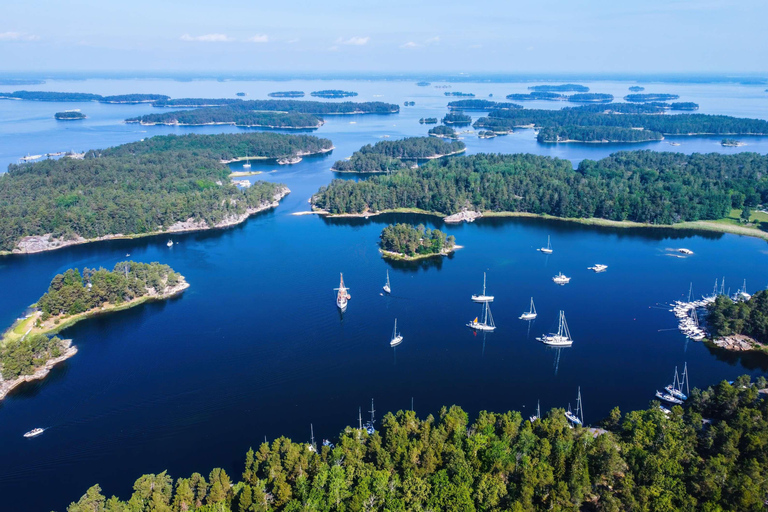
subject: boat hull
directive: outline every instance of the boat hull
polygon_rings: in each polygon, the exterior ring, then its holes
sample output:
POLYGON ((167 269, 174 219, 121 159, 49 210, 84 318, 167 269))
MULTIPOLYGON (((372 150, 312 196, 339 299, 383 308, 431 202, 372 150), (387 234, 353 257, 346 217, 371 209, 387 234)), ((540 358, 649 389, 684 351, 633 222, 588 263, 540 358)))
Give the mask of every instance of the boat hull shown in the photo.
POLYGON ((532 320, 536 318, 537 316, 537 314, 525 313, 519 317, 519 319, 526 320, 532 320))
POLYGON ((466 325, 474 330, 490 332, 494 331, 496 327, 494 326, 489 326, 482 324, 469 323, 466 325))
POLYGON ((474 302, 480 303, 493 302, 494 300, 494 296, 478 295, 472 295, 471 300, 474 302))
POLYGON ((393 347, 398 345, 403 342, 403 338, 402 336, 398 336, 396 337, 390 341, 390 346, 393 347))

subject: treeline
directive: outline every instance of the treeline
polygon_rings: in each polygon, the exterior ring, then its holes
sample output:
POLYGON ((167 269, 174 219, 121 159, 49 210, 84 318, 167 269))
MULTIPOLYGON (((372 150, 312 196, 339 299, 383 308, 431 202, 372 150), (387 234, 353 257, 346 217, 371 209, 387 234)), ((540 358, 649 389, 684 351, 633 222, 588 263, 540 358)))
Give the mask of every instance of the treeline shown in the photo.
POLYGON ((81 112, 77 111, 67 111, 63 112, 58 112, 54 114, 55 119, 60 120, 78 120, 85 119, 86 115, 81 112))
POLYGON ((126 94, 122 95, 105 96, 100 101, 104 103, 151 103, 157 101, 170 99, 169 96, 157 94, 126 94))
POLYGON ((325 102, 282 99, 259 100, 223 99, 189 98, 180 98, 154 102, 152 106, 177 108, 182 107, 207 107, 226 106, 246 111, 267 111, 298 112, 317 115, 348 114, 390 114, 399 112, 399 105, 380 102, 325 102))
POLYGON ((300 98, 305 96, 305 93, 302 91, 279 91, 277 92, 273 92, 268 94, 269 97, 280 98, 300 98))
POLYGON ((445 115, 441 122, 446 124, 465 125, 471 124, 472 119, 470 115, 465 114, 461 111, 454 111, 445 115))
POLYGON ((674 103, 658 102, 649 102, 645 103, 612 103, 609 105, 585 105, 577 107, 566 107, 575 110, 599 113, 612 112, 616 113, 653 114, 661 114, 668 110, 677 110, 681 111, 688 110, 697 110, 700 106, 693 102, 678 102, 674 103))
POLYGON ((664 102, 679 99, 679 95, 675 94, 668 94, 646 93, 641 94, 630 94, 624 97, 624 101, 637 102, 664 102))
POLYGON ((216 124, 229 124, 245 127, 260 127, 298 129, 314 129, 319 127, 323 124, 323 120, 311 114, 296 112, 269 112, 245 110, 239 108, 223 107, 205 108, 149 114, 138 117, 126 119, 126 122, 139 122, 143 124, 182 125, 194 126, 216 124))
POLYGON ((383 250, 411 257, 419 255, 441 254, 444 250, 449 251, 455 246, 455 239, 454 235, 448 236, 438 229, 430 229, 421 224, 415 227, 409 224, 398 223, 386 226, 382 231, 380 237, 380 246, 383 250))
POLYGON ((464 100, 460 100, 449 102, 447 107, 453 110, 465 110, 469 111, 476 110, 483 111, 490 110, 517 109, 524 108, 520 105, 507 102, 498 102, 482 99, 468 99, 464 100))
POLYGON ((337 180, 319 190, 312 200, 315 205, 332 213, 349 213, 376 212, 400 208, 415 208, 443 214, 453 214, 468 208, 481 211, 508 212, 524 212, 570 218, 601 218, 618 221, 626 220, 654 224, 670 224, 686 221, 721 219, 729 215, 732 207, 740 202, 749 205, 768 202, 768 157, 750 152, 731 155, 663 153, 647 151, 619 152, 599 161, 583 160, 575 171, 570 161, 527 154, 505 155, 483 154, 433 161, 415 169, 406 169, 388 176, 376 176, 360 182, 337 180))
POLYGON ((581 102, 604 103, 608 103, 612 102, 614 98, 613 95, 604 93, 581 93, 568 96, 568 102, 581 102))
POLYGON ((353 97, 358 95, 357 92, 338 90, 322 90, 311 92, 311 96, 315 97, 328 98, 336 98, 353 97))
POLYGON ((615 142, 645 142, 662 140, 663 136, 661 133, 648 130, 606 126, 563 126, 559 127, 549 127, 541 128, 537 136, 537 141, 543 143, 576 142, 602 142, 606 143, 615 142))
POLYGON ((698 110, 699 105, 693 102, 674 102, 669 104, 670 110, 685 111, 689 111, 698 110))
POLYGON ((567 99, 567 96, 562 94, 551 92, 532 92, 530 93, 515 93, 507 95, 506 99, 514 101, 529 101, 538 100, 559 101, 563 101, 567 99))
POLYGON ((528 87, 529 90, 540 92, 570 92, 585 93, 589 92, 590 88, 579 84, 568 84, 554 85, 537 85, 528 87))
POLYGON ((645 90, 645 88, 641 86, 630 86, 629 89, 630 92, 640 92, 645 90))
MULTIPOLYGON (((258 208, 273 201, 276 194, 284 189, 283 185, 257 181, 251 188, 240 190, 229 181, 229 167, 208 155, 214 150, 175 149, 142 152, 142 143, 135 143, 125 148, 88 152, 82 160, 67 158, 10 166, 8 172, 0 176, 0 250, 12 251, 23 237, 50 234, 57 238, 72 239, 80 236, 89 239, 115 234, 143 234, 161 231, 177 222, 192 219, 205 222, 210 228, 225 219, 244 214, 248 208, 258 208)), ((209 141, 215 148, 218 138, 226 139, 234 136, 226 134, 192 138, 164 139, 170 145, 209 141)))
POLYGON ((436 137, 440 137, 452 139, 457 139, 458 135, 454 129, 448 126, 443 125, 439 125, 432 128, 428 131, 428 135, 436 137))
POLYGON ((6 339, 4 343, 0 348, 0 362, 2 378, 6 380, 11 380, 23 375, 29 375, 51 358, 61 357, 64 347, 61 339, 55 336, 50 338, 44 334, 32 333, 17 339, 6 339))
POLYGON ((444 92, 445 97, 446 96, 461 97, 475 97, 475 93, 466 93, 455 91, 451 92, 444 92))
POLYGON ((418 418, 412 410, 386 414, 374 434, 347 426, 334 445, 308 449, 308 444, 281 437, 246 452, 242 476, 232 477, 219 467, 206 478, 198 473, 174 480, 167 472, 143 475, 136 481, 128 502, 113 497, 107 500, 95 484, 67 512, 109 512, 192 511, 205 512, 361 511, 384 510, 390 511, 511 512, 544 512, 695 511, 762 512, 768 485, 763 469, 768 463, 768 400, 761 399, 757 389, 766 387, 766 379, 741 376, 732 385, 724 381, 704 390, 694 389, 684 407, 674 406, 667 416, 654 401, 647 409, 622 414, 616 407, 602 423, 603 429, 569 428, 562 409, 554 409, 533 423, 516 411, 501 413, 481 411, 473 423, 461 407, 442 407, 437 417, 418 418))
POLYGON ((768 344, 768 291, 762 290, 755 293, 748 301, 734 301, 723 295, 717 297, 716 301, 708 306, 708 323, 712 334, 717 337, 739 334, 747 335, 763 344, 768 344))
POLYGON ((428 118, 420 118, 419 123, 422 124, 437 124, 438 122, 438 118, 432 117, 428 118))
POLYGON ((354 153, 350 159, 337 161, 333 166, 332 170, 340 172, 387 172, 408 167, 402 160, 408 160, 431 159, 465 150, 465 143, 458 141, 447 142, 433 137, 410 137, 405 139, 380 141, 373 145, 364 146, 354 153))
POLYGON ((169 99, 169 96, 156 94, 132 94, 105 96, 97 94, 86 93, 66 92, 30 91, 21 90, 10 93, 4 93, 0 92, 0 99, 14 99, 36 101, 63 102, 78 102, 97 101, 105 103, 139 103, 160 101, 169 99))

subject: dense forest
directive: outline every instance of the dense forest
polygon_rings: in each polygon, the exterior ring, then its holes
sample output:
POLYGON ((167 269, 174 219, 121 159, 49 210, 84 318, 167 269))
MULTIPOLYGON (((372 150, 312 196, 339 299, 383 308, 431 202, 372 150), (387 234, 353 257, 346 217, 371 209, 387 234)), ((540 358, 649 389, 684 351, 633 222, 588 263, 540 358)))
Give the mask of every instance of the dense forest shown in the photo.
POLYGON ((419 123, 422 124, 437 124, 438 122, 438 118, 432 117, 428 118, 420 118, 419 123))
POLYGON ((16 99, 38 101, 65 102, 76 102, 97 101, 105 103, 141 103, 168 100, 169 96, 154 94, 128 94, 122 95, 102 96, 98 94, 85 93, 65 92, 31 91, 16 91, 11 93, 4 93, 0 92, 0 99, 16 99))
POLYGON ((151 103, 157 101, 170 99, 169 96, 157 94, 125 94, 123 95, 118 95, 106 96, 98 100, 104 103, 129 103, 133 104, 138 103, 151 103))
POLYGON ((89 151, 82 160, 67 158, 10 166, 8 172, 0 176, 0 250, 11 251, 24 236, 50 234, 56 237, 72 238, 79 236, 90 239, 112 234, 145 234, 162 230, 175 223, 192 218, 212 226, 224 220, 271 202, 276 194, 285 188, 280 184, 257 182, 252 187, 241 190, 229 182, 229 168, 218 161, 221 155, 232 155, 232 150, 247 147, 258 150, 260 140, 266 144, 264 152, 302 147, 302 141, 316 145, 318 139, 297 139, 288 143, 285 134, 272 138, 251 137, 265 134, 223 134, 155 138, 102 151, 89 151))
POLYGON ((668 105, 671 110, 684 111, 689 111, 698 110, 699 105, 693 102, 673 102, 668 105))
POLYGON ((61 355, 64 348, 62 341, 58 336, 50 337, 44 334, 36 333, 31 333, 21 338, 15 339, 7 339, 0 348, 0 373, 5 380, 11 380, 23 375, 29 375, 51 358, 55 358, 61 355))
POLYGON ((65 111, 63 112, 58 112, 54 114, 55 119, 60 120, 81 120, 86 118, 86 115, 79 111, 65 111))
POLYGON ((213 107, 196 109, 147 114, 139 117, 126 119, 126 122, 139 122, 143 124, 180 125, 190 125, 229 124, 245 127, 260 127, 302 129, 315 129, 322 125, 323 120, 313 115, 298 112, 252 111, 228 107, 213 107))
POLYGON ((444 116, 442 120, 444 124, 467 125, 471 124, 472 120, 471 116, 465 114, 461 111, 452 111, 444 116))
MULTIPOLYGON (((495 110, 490 112, 488 117, 481 117, 474 122, 474 127, 497 131, 507 131, 515 127, 531 125, 556 128, 575 126, 587 127, 606 126, 625 128, 642 128, 668 135, 721 134, 745 134, 764 135, 768 134, 768 121, 758 119, 742 118, 720 115, 692 114, 665 115, 623 114, 601 113, 581 107, 556 110, 537 109, 495 110)), ((614 108, 613 104, 605 107, 614 108)), ((590 105, 592 109, 598 106, 590 105)))
POLYGON ((311 92, 311 96, 315 97, 326 98, 338 98, 353 97, 358 95, 357 92, 338 90, 321 90, 311 92))
POLYGON ((439 125, 432 128, 428 131, 428 135, 436 137, 440 137, 452 139, 457 139, 458 135, 454 129, 448 126, 443 125, 439 125))
POLYGON ((455 110, 479 111, 496 110, 513 109, 524 108, 520 105, 507 102, 498 102, 482 99, 468 99, 453 101, 448 103, 448 108, 455 110))
POLYGON ((388 176, 377 176, 358 182, 335 180, 327 187, 322 187, 312 200, 315 205, 332 213, 378 212, 398 208, 415 208, 443 214, 453 214, 466 209, 500 212, 525 212, 573 218, 601 218, 618 221, 626 220, 656 224, 670 224, 686 221, 722 219, 734 208, 768 202, 768 157, 750 152, 731 155, 666 153, 646 151, 618 152, 599 161, 583 160, 575 171, 570 161, 528 154, 505 155, 483 154, 432 161, 416 169, 405 169, 388 176))
POLYGON ((444 95, 446 96, 461 97, 465 97, 469 98, 471 97, 475 97, 475 93, 466 93, 455 91, 451 92, 445 92, 444 95))
POLYGON ((612 102, 614 98, 613 95, 604 93, 579 93, 568 96, 568 102, 579 102, 602 103, 608 103, 612 102))
POLYGON ((718 296, 715 302, 708 307, 708 322, 711 333, 714 337, 728 336, 734 334, 741 334, 749 336, 763 344, 768 345, 768 291, 762 290, 755 293, 748 301, 734 301, 723 295, 718 296))
POLYGON ((645 88, 641 86, 630 86, 629 89, 630 92, 640 92, 645 90, 645 88))
POLYGON ((538 100, 561 101, 566 100, 568 96, 552 92, 532 92, 530 93, 515 93, 507 95, 505 99, 516 101, 529 101, 538 100))
POLYGON ((244 111, 267 111, 296 112, 319 115, 346 114, 390 114, 399 112, 399 105, 380 102, 327 102, 281 99, 258 100, 222 99, 188 98, 155 101, 152 106, 177 108, 184 107, 212 107, 223 106, 244 111))
POLYGON ((651 102, 653 103, 612 103, 608 105, 597 104, 591 105, 583 105, 576 107, 567 107, 562 110, 574 110, 578 112, 607 113, 636 114, 661 114, 670 108, 668 103, 651 102))
POLYGON ((664 102, 679 99, 679 95, 675 94, 667 94, 645 93, 639 94, 630 94, 624 97, 624 101, 637 102, 664 102))
POLYGON ((539 92, 565 92, 588 93, 590 89, 589 87, 578 84, 572 84, 568 84, 554 85, 537 85, 528 87, 529 90, 539 92))
POLYGON ((382 250, 392 252, 410 257, 429 255, 438 255, 446 251, 452 250, 455 245, 455 239, 454 235, 448 236, 438 229, 430 229, 421 224, 415 227, 408 224, 400 223, 386 226, 382 231, 380 237, 380 246, 382 250))
POLYGON ((316 447, 281 437, 246 452, 242 475, 231 476, 218 467, 206 477, 198 473, 174 480, 167 472, 142 475, 135 483, 129 501, 104 497, 98 484, 90 488, 67 512, 142 512, 159 511, 236 512, 361 511, 536 512, 626 512, 718 511, 762 512, 768 489, 768 480, 763 470, 768 463, 768 403, 757 391, 767 385, 763 376, 752 382, 744 375, 731 384, 725 381, 704 390, 694 389, 684 407, 676 406, 666 415, 653 401, 647 409, 622 414, 617 407, 602 422, 603 429, 569 428, 563 409, 555 409, 531 422, 516 411, 501 413, 481 411, 473 422, 459 406, 443 407, 437 416, 418 417, 412 410, 386 414, 374 434, 347 426, 332 446, 316 447))
POLYGON ((279 91, 273 92, 268 94, 269 97, 280 98, 300 98, 305 96, 305 93, 302 91, 279 91))
POLYGON ((606 126, 564 126, 560 127, 544 127, 540 129, 537 138, 537 142, 547 143, 570 142, 602 142, 606 143, 615 142, 642 142, 663 140, 663 136, 661 133, 648 130, 606 126))
POLYGON ((364 146, 353 154, 349 160, 340 160, 333 165, 332 170, 340 172, 387 172, 408 167, 402 160, 409 160, 430 159, 463 151, 465 147, 465 143, 457 141, 447 142, 435 137, 411 137, 399 140, 386 140, 364 146))

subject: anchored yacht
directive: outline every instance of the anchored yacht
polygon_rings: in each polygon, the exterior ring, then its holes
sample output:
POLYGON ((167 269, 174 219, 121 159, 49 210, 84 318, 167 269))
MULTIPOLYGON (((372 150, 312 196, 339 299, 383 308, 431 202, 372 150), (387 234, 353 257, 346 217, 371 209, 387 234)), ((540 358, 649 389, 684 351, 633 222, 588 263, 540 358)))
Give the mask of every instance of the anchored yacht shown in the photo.
POLYGON ((530 308, 528 312, 524 312, 519 318, 519 319, 526 320, 532 320, 536 318, 537 314, 534 303, 533 299, 531 296, 530 307, 530 308))
POLYGON ((473 294, 471 297, 472 301, 480 303, 493 302, 495 296, 486 295, 486 273, 484 273, 484 278, 483 291, 481 295, 473 294))
POLYGON ((561 272, 559 272, 557 276, 553 277, 552 279, 556 284, 563 285, 569 283, 571 278, 566 276, 561 272))
POLYGON ((537 338, 537 340, 547 345, 563 347, 571 346, 573 342, 571 338, 564 313, 561 309, 559 319, 559 324, 557 333, 552 333, 543 335, 537 338))

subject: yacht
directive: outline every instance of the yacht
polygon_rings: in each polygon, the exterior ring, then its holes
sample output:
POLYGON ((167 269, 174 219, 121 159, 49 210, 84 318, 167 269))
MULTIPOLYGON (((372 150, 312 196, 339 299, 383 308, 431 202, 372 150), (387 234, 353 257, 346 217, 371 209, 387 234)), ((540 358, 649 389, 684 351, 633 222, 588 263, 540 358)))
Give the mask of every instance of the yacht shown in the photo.
POLYGON ((553 277, 552 279, 556 284, 560 285, 564 285, 568 283, 569 283, 571 278, 566 276, 561 272, 559 272, 557 276, 553 277))
POLYGON ((657 390, 655 396, 660 399, 668 402, 671 403, 680 405, 683 404, 683 401, 675 397, 668 393, 663 393, 657 390))
POLYGON ((172 247, 173 245, 173 241, 169 239, 166 245, 168 246, 166 247, 172 247))
POLYGON ((553 249, 552 249, 550 240, 550 236, 548 236, 548 242, 546 247, 543 247, 539 249, 538 250, 543 253, 547 254, 551 254, 553 253, 553 249))
POLYGON ((577 397, 577 404, 575 412, 571 412, 570 403, 568 409, 565 413, 566 418, 572 423, 580 425, 583 424, 583 418, 582 401, 579 386, 577 397))
POLYGON ((338 288, 334 289, 337 293, 337 297, 336 302, 338 308, 343 312, 346 310, 348 301, 351 297, 348 292, 348 289, 345 287, 343 279, 343 274, 340 274, 340 284, 338 288))
POLYGON ((608 266, 603 264, 595 264, 594 266, 588 267, 589 270, 593 270, 596 273, 605 272, 603 271, 607 270, 608 266))
POLYGON ((493 302, 495 296, 486 295, 486 273, 484 273, 484 278, 483 291, 481 295, 473 294, 471 297, 472 301, 480 303, 493 302))
POLYGON ((483 314, 482 312, 483 320, 481 323, 478 316, 474 320, 466 325, 474 330, 493 332, 496 327, 494 322, 490 311, 489 302, 483 302, 483 314))
POLYGON ((547 345, 563 347, 572 345, 573 341, 571 338, 564 313, 561 309, 559 319, 559 324, 557 333, 552 333, 543 335, 537 338, 537 340, 547 345))
POLYGON ((250 164, 248 155, 246 155, 245 163, 243 164, 243 168, 245 169, 249 169, 251 168, 251 164, 250 164))
POLYGON ((530 307, 530 308, 528 312, 524 312, 519 318, 519 319, 526 320, 534 320, 537 316, 537 314, 534 303, 533 299, 531 296, 530 307))
POLYGON ((687 362, 686 364, 681 379, 678 375, 677 367, 676 366, 672 384, 666 386, 665 391, 670 395, 680 400, 686 401, 688 397, 683 391, 683 385, 685 384, 687 393, 689 392, 688 385, 688 381, 687 362))
POLYGON ((392 337, 390 342, 390 346, 394 347, 400 344, 403 340, 403 336, 399 333, 397 331, 397 319, 395 319, 394 327, 392 337))
POLYGON ((536 414, 529 417, 529 421, 532 423, 541 418, 540 407, 540 401, 537 401, 537 410, 536 414))
POLYGON ((383 287, 384 292, 388 294, 392 293, 391 292, 390 279, 389 280, 388 269, 386 272, 386 283, 383 287))
POLYGON ((36 428, 32 430, 24 434, 23 433, 23 437, 28 438, 35 437, 42 434, 43 433, 45 429, 41 428, 36 428))
POLYGON ((678 252, 685 255, 691 255, 695 253, 691 250, 686 248, 680 248, 676 250, 678 251, 678 252))

